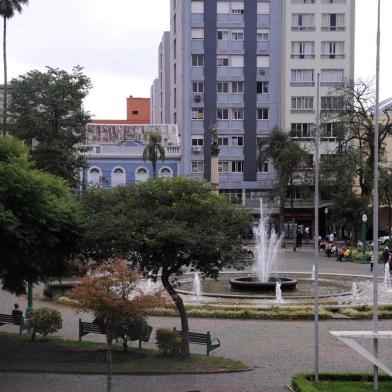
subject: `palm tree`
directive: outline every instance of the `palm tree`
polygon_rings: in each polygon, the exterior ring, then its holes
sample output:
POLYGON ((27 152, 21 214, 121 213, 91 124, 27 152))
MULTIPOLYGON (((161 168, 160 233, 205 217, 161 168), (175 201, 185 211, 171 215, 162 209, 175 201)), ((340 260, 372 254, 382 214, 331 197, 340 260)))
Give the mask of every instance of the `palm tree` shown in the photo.
POLYGON ((4 72, 4 85, 3 118, 3 134, 6 135, 7 103, 7 67, 6 44, 6 34, 7 20, 13 17, 16 11, 20 13, 22 12, 22 5, 27 5, 29 0, 0 0, 0 14, 3 18, 3 50, 4 72))
POLYGON ((153 168, 153 173, 154 179, 156 176, 157 161, 160 159, 164 162, 165 156, 165 150, 161 143, 161 134, 154 132, 150 132, 148 135, 148 142, 145 147, 143 153, 143 161, 149 160, 152 164, 153 168))

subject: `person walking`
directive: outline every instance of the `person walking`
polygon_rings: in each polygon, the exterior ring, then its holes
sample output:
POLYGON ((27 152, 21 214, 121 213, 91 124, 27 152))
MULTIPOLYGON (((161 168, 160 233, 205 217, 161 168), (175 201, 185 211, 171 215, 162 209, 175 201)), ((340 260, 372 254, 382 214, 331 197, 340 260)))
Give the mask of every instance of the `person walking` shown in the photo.
POLYGON ((390 247, 386 246, 383 251, 382 255, 384 263, 384 266, 389 260, 389 248, 390 247))
POLYGON ((307 226, 306 225, 304 232, 304 236, 305 244, 309 244, 310 232, 310 228, 307 226))

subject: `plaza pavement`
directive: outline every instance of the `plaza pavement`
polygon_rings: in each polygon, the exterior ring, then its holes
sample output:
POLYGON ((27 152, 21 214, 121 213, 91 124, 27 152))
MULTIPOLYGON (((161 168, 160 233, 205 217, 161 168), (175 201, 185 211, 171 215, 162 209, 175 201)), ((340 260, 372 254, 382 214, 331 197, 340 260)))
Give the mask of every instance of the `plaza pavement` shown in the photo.
MULTIPOLYGON (((313 336, 314 326, 312 322, 306 321, 233 320, 211 319, 190 319, 190 329, 194 331, 210 331, 214 338, 219 336, 222 346, 212 354, 240 360, 254 367, 253 371, 245 373, 213 375, 127 376, 115 376, 114 381, 113 392, 186 392, 190 391, 211 392, 287 392, 286 385, 290 383, 292 375, 299 372, 313 371, 313 336)), ((105 376, 90 376, 1 373, 0 378, 0 392, 7 392, 84 392, 105 392, 105 376)), ((371 321, 330 320, 320 322, 320 371, 371 371, 371 366, 364 360, 330 335, 329 330, 371 330, 371 321)), ((289 249, 283 250, 280 270, 290 271, 311 272, 313 261, 313 251, 309 248, 302 248, 294 253, 289 249)), ((64 326, 58 335, 77 340, 78 332, 77 318, 90 319, 90 315, 76 315, 72 308, 35 300, 35 307, 47 306, 54 307, 63 312, 64 326)), ((350 263, 339 263, 320 255, 320 272, 333 273, 368 274, 370 266, 350 263)), ((179 326, 179 318, 163 318, 157 317, 148 320, 154 328, 179 326)), ((9 313, 16 298, 6 293, 0 292, 0 313, 9 313)), ((392 342, 383 342, 380 355, 384 359, 390 358, 392 350, 392 342)), ((392 320, 380 322, 380 329, 391 330, 392 320)), ((89 335, 85 340, 103 341, 103 336, 89 335)), ((204 353, 205 349, 191 345, 192 352, 204 353)), ((23 309, 27 306, 24 298, 17 299, 23 309)), ((2 330, 15 330, 10 326, 4 326, 2 330)), ((153 348, 153 343, 146 345, 153 348)))

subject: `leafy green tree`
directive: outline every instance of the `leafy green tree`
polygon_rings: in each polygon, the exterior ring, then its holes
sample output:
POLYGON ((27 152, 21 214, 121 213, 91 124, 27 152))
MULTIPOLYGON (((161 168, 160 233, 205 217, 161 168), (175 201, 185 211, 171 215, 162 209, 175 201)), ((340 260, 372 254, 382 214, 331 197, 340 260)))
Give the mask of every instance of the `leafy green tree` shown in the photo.
POLYGON ((6 135, 7 129, 7 96, 8 92, 7 67, 7 19, 12 19, 16 12, 22 13, 22 5, 27 5, 29 0, 0 0, 0 14, 3 18, 3 54, 4 76, 4 85, 3 108, 3 134, 6 135))
POLYGON ((69 259, 78 252, 78 241, 80 234, 81 211, 77 202, 64 181, 42 171, 34 169, 29 157, 28 150, 16 139, 5 137, 0 139, 0 278, 2 282, 3 289, 19 294, 25 293, 27 283, 35 283, 56 277, 61 277, 66 273, 69 259))
POLYGON ((87 95, 91 87, 90 79, 82 73, 82 68, 77 66, 69 73, 63 70, 47 67, 46 73, 34 70, 11 81, 11 88, 10 92, 12 97, 9 112, 16 122, 13 128, 14 135, 30 143, 33 147, 32 156, 38 168, 63 178, 73 187, 77 187, 79 180, 79 169, 85 166, 85 160, 80 153, 86 150, 76 145, 84 143, 85 133, 85 126, 89 119, 89 115, 83 110, 83 100, 87 95))
POLYGON ((151 162, 153 169, 153 174, 154 178, 156 177, 157 165, 158 160, 161 159, 163 163, 165 156, 165 150, 161 143, 161 135, 156 132, 149 132, 147 136, 148 136, 148 142, 144 149, 143 154, 143 161, 149 160, 151 162))
POLYGON ((251 216, 248 210, 233 206, 223 196, 211 195, 209 187, 203 182, 178 177, 166 180, 153 179, 132 187, 123 187, 110 190, 94 189, 86 195, 84 201, 87 217, 84 245, 89 257, 105 260, 115 253, 127 259, 129 263, 146 275, 151 274, 156 277, 160 276, 161 282, 177 308, 181 319, 182 333, 182 354, 189 358, 188 320, 183 301, 173 286, 172 278, 188 269, 200 271, 206 276, 216 277, 223 268, 242 267, 246 261, 247 252, 243 247, 243 241, 251 236, 251 216))
POLYGON ((292 213, 293 213, 293 195, 296 188, 307 183, 306 169, 308 168, 309 154, 298 145, 291 137, 291 135, 277 128, 275 128, 268 138, 263 139, 258 145, 259 151, 259 164, 261 165, 267 160, 271 160, 277 172, 278 179, 277 190, 280 202, 279 227, 282 232, 284 225, 285 206, 288 194, 289 195, 292 213))

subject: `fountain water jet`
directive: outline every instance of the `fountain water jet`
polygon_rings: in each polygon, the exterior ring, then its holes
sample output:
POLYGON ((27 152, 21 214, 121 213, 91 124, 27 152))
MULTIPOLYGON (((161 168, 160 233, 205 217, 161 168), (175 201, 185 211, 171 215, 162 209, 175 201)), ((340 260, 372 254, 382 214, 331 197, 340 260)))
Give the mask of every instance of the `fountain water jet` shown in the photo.
POLYGON ((391 276, 390 272, 389 263, 387 263, 385 264, 384 273, 384 289, 387 291, 392 291, 391 276))
POLYGON ((196 271, 194 275, 193 285, 193 289, 192 289, 195 294, 196 292, 196 299, 199 300, 201 296, 201 284, 200 280, 199 273, 196 271))
POLYGON ((276 301, 279 303, 283 302, 282 295, 281 284, 280 282, 276 282, 276 301))
POLYGON ((352 299, 355 301, 359 299, 359 294, 358 287, 356 283, 357 282, 353 282, 351 291, 352 299))
POLYGON ((285 277, 276 278, 271 276, 272 267, 276 262, 279 250, 281 246, 282 238, 280 238, 273 228, 270 232, 269 227, 270 218, 269 214, 264 214, 264 209, 262 199, 260 199, 260 218, 258 224, 254 226, 253 231, 256 241, 256 245, 255 249, 256 253, 256 261, 253 267, 253 272, 255 276, 240 278, 235 278, 230 280, 230 284, 233 289, 263 291, 274 291, 276 288, 276 282, 280 282, 282 291, 289 290, 293 290, 296 288, 297 280, 285 277))

